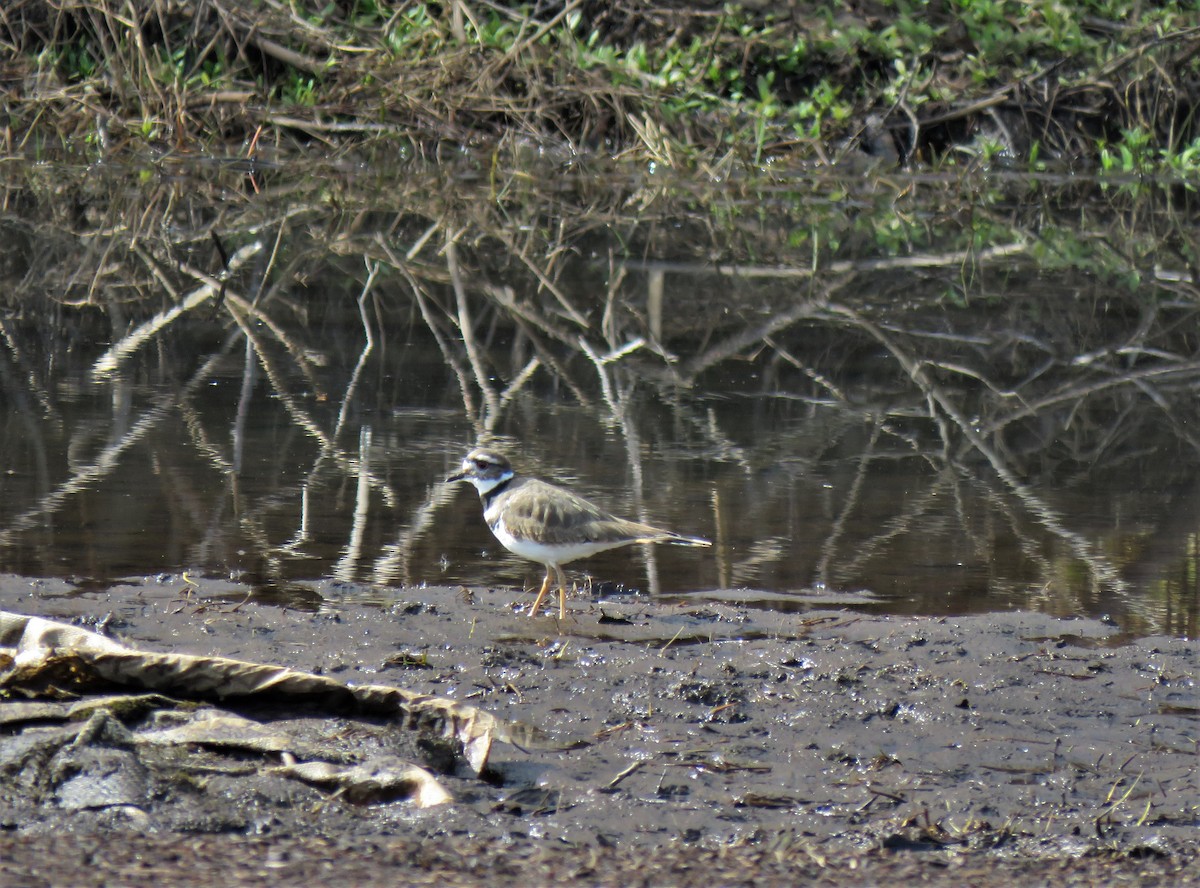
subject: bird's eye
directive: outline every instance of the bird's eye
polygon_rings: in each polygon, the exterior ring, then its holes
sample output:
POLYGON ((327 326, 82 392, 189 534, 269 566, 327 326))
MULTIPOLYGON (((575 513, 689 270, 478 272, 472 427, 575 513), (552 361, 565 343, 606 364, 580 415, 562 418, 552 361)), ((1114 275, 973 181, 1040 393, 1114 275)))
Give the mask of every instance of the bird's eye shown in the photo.
POLYGON ((475 458, 473 461, 475 466, 480 469, 486 468, 489 464, 489 461, 485 458, 475 458))

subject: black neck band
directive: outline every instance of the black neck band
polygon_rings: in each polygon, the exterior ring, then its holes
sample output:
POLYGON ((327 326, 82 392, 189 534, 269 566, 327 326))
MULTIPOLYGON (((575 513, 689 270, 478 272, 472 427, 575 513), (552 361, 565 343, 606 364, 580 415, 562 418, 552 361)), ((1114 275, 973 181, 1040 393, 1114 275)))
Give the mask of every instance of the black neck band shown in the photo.
POLYGON ((481 496, 485 509, 490 508, 492 502, 494 498, 505 490, 509 486, 512 481, 514 476, 510 476, 499 483, 481 496))

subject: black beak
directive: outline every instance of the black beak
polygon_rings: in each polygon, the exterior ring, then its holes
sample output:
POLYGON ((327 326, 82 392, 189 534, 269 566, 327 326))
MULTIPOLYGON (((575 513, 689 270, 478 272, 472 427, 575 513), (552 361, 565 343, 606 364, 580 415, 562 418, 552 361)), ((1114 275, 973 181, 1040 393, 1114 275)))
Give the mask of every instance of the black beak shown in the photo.
POLYGON ((460 472, 450 476, 445 479, 446 483, 461 481, 466 478, 466 472, 460 472))

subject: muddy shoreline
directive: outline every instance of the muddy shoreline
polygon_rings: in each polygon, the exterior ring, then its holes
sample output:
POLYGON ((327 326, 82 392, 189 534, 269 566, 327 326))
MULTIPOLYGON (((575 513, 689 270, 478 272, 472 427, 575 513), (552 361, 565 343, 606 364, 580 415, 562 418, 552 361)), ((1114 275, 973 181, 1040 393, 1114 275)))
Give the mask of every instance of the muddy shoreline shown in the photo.
MULTIPOLYGON (((381 590, 387 605, 362 605, 363 589, 330 582, 310 586, 313 611, 263 603, 237 584, 166 576, 86 592, 59 581, 0 578, 0 609, 90 626, 131 647, 280 664, 355 684, 386 684, 461 702, 509 720, 534 724, 562 741, 558 749, 526 749, 498 742, 482 780, 443 763, 439 777, 456 801, 421 810, 404 801, 352 802, 322 787, 265 780, 250 764, 189 780, 189 794, 154 790, 120 805, 66 804, 62 787, 45 786, 42 799, 6 792, 0 811, 0 881, 7 885, 201 884, 220 871, 231 884, 294 884, 335 877, 360 883, 543 884, 569 879, 578 884, 880 883, 896 879, 946 884, 999 884, 1017 878, 1085 883, 1197 884, 1200 759, 1195 738, 1200 712, 1195 641, 1157 637, 1124 642, 1103 622, 1018 613, 956 618, 886 618, 830 609, 784 614, 710 602, 655 602, 642 597, 574 601, 566 623, 517 615, 525 597, 511 590, 424 588, 381 590)), ((344 739, 351 760, 375 725, 338 714, 316 731, 344 739)), ((12 787, 16 733, 8 728, 3 766, 12 787)), ((278 714, 241 710, 239 716, 279 726, 278 714)))

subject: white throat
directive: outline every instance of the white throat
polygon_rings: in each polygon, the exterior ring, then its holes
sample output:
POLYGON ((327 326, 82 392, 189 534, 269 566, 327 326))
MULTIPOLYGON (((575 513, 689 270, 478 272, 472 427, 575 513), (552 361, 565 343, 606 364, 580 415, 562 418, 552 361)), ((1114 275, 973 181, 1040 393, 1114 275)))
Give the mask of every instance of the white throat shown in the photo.
POLYGON ((474 485, 481 496, 485 496, 498 486, 508 481, 513 478, 514 474, 513 470, 507 470, 497 477, 491 478, 468 477, 467 480, 474 485))

